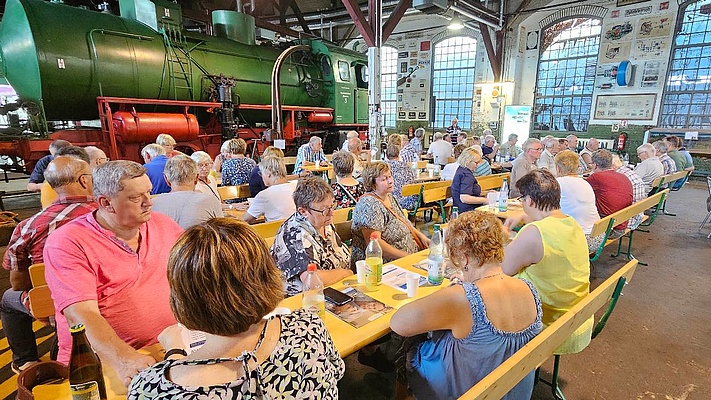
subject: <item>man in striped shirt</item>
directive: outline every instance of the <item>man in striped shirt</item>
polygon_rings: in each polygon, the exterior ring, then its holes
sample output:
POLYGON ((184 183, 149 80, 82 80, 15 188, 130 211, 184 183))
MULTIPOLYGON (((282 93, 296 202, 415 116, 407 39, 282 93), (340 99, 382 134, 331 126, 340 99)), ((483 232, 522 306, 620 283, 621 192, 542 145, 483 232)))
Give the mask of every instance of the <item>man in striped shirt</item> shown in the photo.
POLYGON ((12 287, 4 293, 0 307, 3 328, 13 355, 12 370, 18 373, 30 366, 38 360, 37 348, 32 327, 33 319, 30 313, 27 291, 32 288, 28 268, 31 264, 43 262, 43 251, 46 239, 57 228, 80 216, 95 210, 97 206, 93 198, 91 167, 84 161, 70 156, 58 156, 50 163, 43 175, 49 184, 58 194, 58 199, 45 209, 19 224, 14 231, 4 256, 3 267, 10 271, 10 282, 12 287))
POLYGON ((295 160, 294 174, 300 174, 303 170, 303 166, 313 165, 317 164, 326 165, 328 164, 322 149, 322 139, 317 136, 312 136, 309 141, 309 142, 303 145, 298 149, 296 161, 295 160))

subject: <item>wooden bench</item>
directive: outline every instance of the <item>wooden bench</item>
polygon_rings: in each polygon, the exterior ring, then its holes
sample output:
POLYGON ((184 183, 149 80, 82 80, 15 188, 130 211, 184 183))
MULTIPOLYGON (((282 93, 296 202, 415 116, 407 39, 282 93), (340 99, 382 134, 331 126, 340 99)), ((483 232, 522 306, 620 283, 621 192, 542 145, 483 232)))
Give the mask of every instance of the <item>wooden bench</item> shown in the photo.
POLYGON ((218 187, 218 193, 223 201, 235 199, 250 198, 249 184, 241 184, 243 185, 229 186, 222 186, 218 187))
POLYGON ((560 356, 554 354, 555 350, 574 332, 593 315, 604 306, 609 303, 606 311, 595 326, 592 336, 594 338, 601 332, 615 307, 618 299, 626 283, 630 281, 635 271, 637 264, 637 260, 631 260, 596 288, 587 296, 508 359, 459 398, 461 400, 500 399, 525 377, 553 355, 555 356, 552 389, 557 398, 564 398, 557 383, 557 374, 560 356))
POLYGON ((254 229, 262 238, 267 238, 274 237, 282 224, 284 223, 285 219, 280 219, 282 220, 278 220, 267 222, 250 225, 250 227, 254 229))
MULTIPOLYGON (((477 181, 481 188, 482 192, 492 190, 499 189, 503 184, 503 180, 506 179, 510 184, 510 173, 502 173, 484 176, 476 177, 477 181)), ((486 195, 483 196, 486 197, 486 195)))
POLYGON ((451 188, 452 181, 436 181, 432 182, 416 183, 403 185, 401 195, 404 197, 414 195, 418 196, 413 210, 408 210, 408 214, 410 218, 414 218, 419 212, 423 212, 429 210, 437 210, 440 215, 444 216, 444 203, 438 201, 441 192, 439 191, 428 193, 428 198, 433 199, 434 203, 428 203, 424 198, 424 193, 430 190, 442 188, 451 188))
MULTIPOLYGON (((602 218, 593 225, 590 236, 593 237, 604 235, 601 243, 597 250, 590 255, 590 261, 596 261, 600 256, 604 247, 618 241, 618 246, 617 253, 613 255, 615 257, 621 254, 625 254, 630 260, 635 258, 631 252, 633 234, 639 228, 631 229, 627 228, 622 236, 614 238, 611 237, 614 227, 629 220, 635 216, 651 208, 655 208, 651 216, 644 215, 643 222, 647 221, 645 226, 651 225, 661 209, 665 198, 669 192, 669 188, 661 191, 612 214, 602 218), (627 249, 624 253, 622 250, 622 238, 627 237, 627 249)), ((640 264, 647 265, 641 261, 640 264)))
POLYGON ((351 207, 347 208, 335 209, 333 212, 333 224, 337 224, 338 223, 352 220, 352 215, 354 207, 351 207))
MULTIPOLYGON (((666 187, 671 191, 669 192, 679 191, 687 180, 691 173, 691 171, 680 171, 670 174, 664 175, 655 179, 652 183, 651 187, 652 187, 651 193, 656 193, 662 190, 666 187)), ((666 199, 662 207, 663 215, 676 216, 676 214, 666 212, 666 199)))
POLYGON ((45 279, 45 265, 41 263, 30 265, 29 270, 30 278, 33 288, 28 291, 28 293, 30 304, 30 311, 33 317, 37 319, 45 319, 55 315, 55 311, 54 304, 51 295, 50 290, 45 279))

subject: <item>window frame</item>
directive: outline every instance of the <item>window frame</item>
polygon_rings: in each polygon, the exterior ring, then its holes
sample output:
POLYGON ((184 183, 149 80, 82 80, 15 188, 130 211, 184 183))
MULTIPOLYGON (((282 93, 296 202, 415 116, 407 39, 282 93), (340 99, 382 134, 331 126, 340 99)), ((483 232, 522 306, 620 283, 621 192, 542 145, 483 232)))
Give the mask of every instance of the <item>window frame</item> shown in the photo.
POLYGON ((447 36, 434 44, 432 56, 431 106, 433 110, 431 117, 432 126, 445 128, 450 126, 451 120, 456 117, 459 121, 458 125, 465 130, 471 130, 473 122, 473 108, 474 86, 476 75, 478 40, 471 36, 465 35, 447 36), (462 58, 443 57, 442 52, 438 55, 438 50, 444 46, 454 49, 444 55, 457 54, 467 54, 466 59, 462 58), (456 90, 458 97, 437 97, 436 93, 454 93, 446 87, 458 85, 460 90, 456 90), (460 82, 465 79, 464 84, 471 79, 471 86, 467 88, 460 82), (466 43, 456 43, 457 40, 466 41, 466 43), (455 41, 450 45, 445 43, 450 41, 455 41), (468 51, 462 51, 465 47, 468 51), (439 63, 445 63, 444 67, 439 63), (437 76, 439 72, 443 76, 437 76))

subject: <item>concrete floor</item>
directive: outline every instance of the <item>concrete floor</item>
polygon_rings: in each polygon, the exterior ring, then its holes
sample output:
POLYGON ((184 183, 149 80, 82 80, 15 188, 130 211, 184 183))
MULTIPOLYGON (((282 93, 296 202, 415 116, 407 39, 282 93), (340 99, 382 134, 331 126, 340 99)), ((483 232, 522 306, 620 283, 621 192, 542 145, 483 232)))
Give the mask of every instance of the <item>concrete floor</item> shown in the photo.
MULTIPOLYGON (((569 400, 583 399, 636 400, 656 399, 675 400, 707 400, 711 397, 711 242, 706 237, 711 229, 711 223, 700 232, 697 227, 706 214, 706 199, 708 195, 705 182, 690 182, 682 191, 671 194, 668 211, 678 213, 678 217, 660 216, 654 223, 651 233, 636 233, 633 252, 640 260, 648 262, 650 266, 639 266, 633 280, 626 288, 604 331, 581 353, 562 357, 561 381, 564 393, 569 400)), ((394 375, 381 373, 357 363, 356 354, 346 358, 346 374, 339 384, 341 399, 392 399, 394 375)), ((611 258, 612 248, 606 250, 595 264, 591 274, 593 288, 610 275, 626 261, 611 258)), ((549 388, 539 383, 534 390, 533 400, 552 399, 549 388)), ((4 290, 9 284, 5 271, 0 269, 0 289, 4 290)), ((17 204, 23 207, 34 207, 37 200, 30 197, 17 204)), ((552 368, 552 360, 543 365, 543 376, 547 377, 552 368)), ((18 210, 23 218, 30 215, 37 209, 18 210)), ((11 378, 2 374, 0 381, 11 378)))

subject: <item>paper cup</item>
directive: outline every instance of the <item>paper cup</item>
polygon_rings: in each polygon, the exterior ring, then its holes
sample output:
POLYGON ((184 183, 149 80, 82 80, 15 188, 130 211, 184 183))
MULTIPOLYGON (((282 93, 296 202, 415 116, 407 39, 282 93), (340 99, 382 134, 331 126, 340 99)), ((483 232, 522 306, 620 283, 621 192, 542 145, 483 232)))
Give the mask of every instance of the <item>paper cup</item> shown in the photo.
POLYGON ((488 205, 490 210, 494 210, 497 206, 498 198, 498 193, 496 192, 488 192, 487 197, 488 205))
POLYGON ((411 298, 416 297, 419 285, 420 275, 415 273, 409 273, 406 278, 407 290, 407 296, 411 298))
POLYGON ((365 278, 366 264, 365 260, 356 261, 357 276, 357 280, 359 284, 365 283, 365 278))
POLYGON ((428 168, 428 172, 429 178, 432 178, 434 175, 434 170, 432 168, 428 168))

